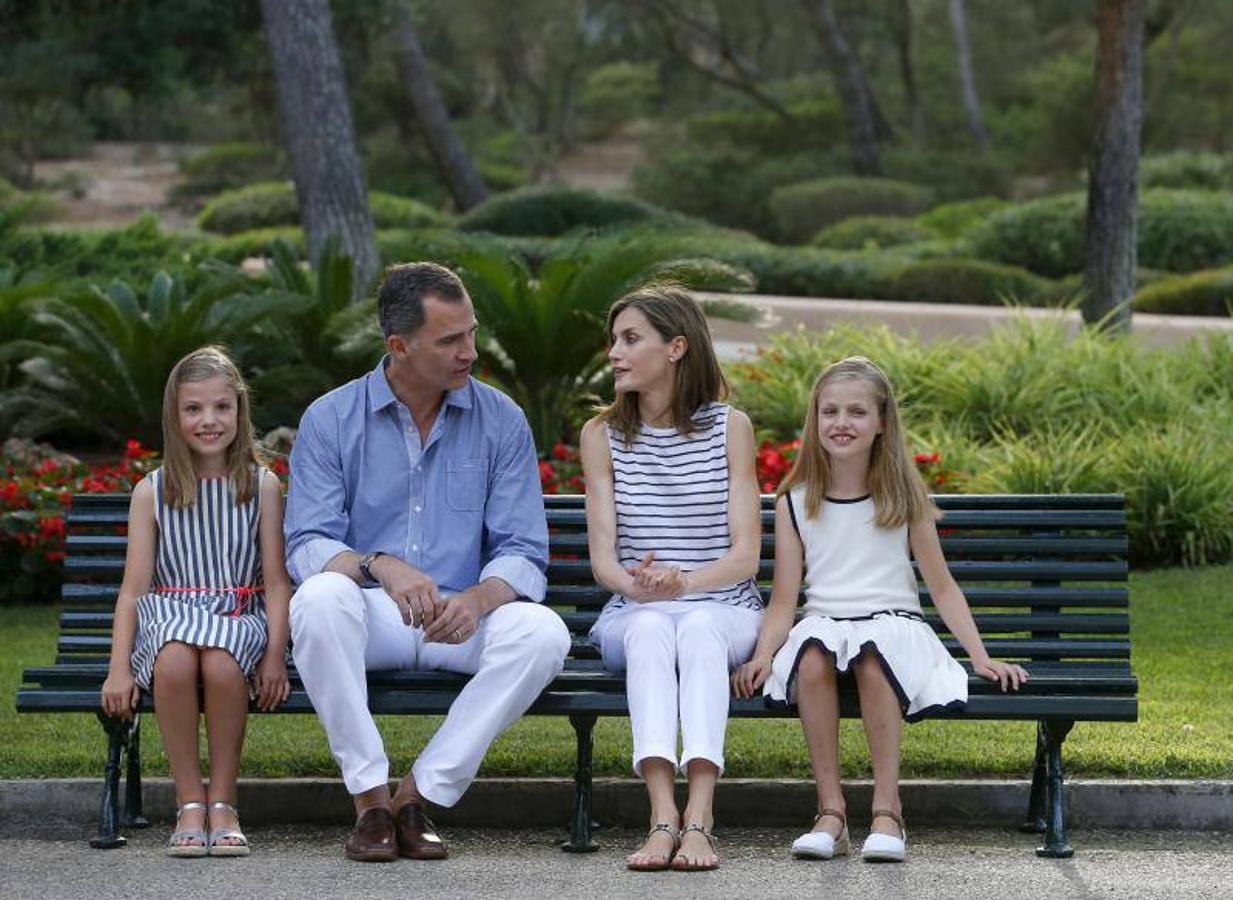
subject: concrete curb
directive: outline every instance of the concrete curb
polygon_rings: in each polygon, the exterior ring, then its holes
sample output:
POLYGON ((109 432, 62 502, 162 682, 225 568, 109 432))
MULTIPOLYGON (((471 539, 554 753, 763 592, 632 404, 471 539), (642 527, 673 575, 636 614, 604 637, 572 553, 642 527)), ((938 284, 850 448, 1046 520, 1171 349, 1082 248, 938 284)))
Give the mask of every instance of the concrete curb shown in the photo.
MULTIPOLYGON (((1074 780, 1067 786, 1070 824, 1077 828, 1233 830, 1233 781, 1135 780, 1074 780)), ((1014 780, 920 780, 902 782, 901 790, 906 819, 918 826, 979 825, 1010 828, 1019 825, 1026 810, 1029 782, 1014 780)), ((567 826, 572 806, 573 780, 560 778, 494 779, 479 779, 455 808, 433 812, 440 825, 522 828, 567 826)), ((351 821, 351 805, 340 780, 331 779, 253 779, 240 782, 239 803, 246 825, 301 823, 346 825, 351 821)), ((97 816, 102 781, 96 779, 0 780, 0 836, 12 836, 26 829, 59 823, 92 824, 97 816)), ((815 806, 813 782, 805 779, 727 779, 717 786, 716 811, 723 825, 737 827, 792 826, 811 819, 815 806)), ((644 827, 647 814, 646 792, 640 782, 622 777, 595 780, 593 814, 605 826, 644 827)), ((151 777, 143 782, 146 814, 156 821, 169 822, 174 807, 171 780, 151 777)), ((853 823, 859 826, 871 801, 872 782, 855 780, 844 785, 853 823)))

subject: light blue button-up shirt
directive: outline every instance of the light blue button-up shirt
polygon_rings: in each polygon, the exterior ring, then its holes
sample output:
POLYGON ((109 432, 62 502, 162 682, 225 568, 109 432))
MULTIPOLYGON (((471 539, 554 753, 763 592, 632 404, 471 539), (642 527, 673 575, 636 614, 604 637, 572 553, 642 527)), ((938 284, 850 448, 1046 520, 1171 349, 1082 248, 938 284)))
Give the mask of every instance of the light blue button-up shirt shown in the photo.
POLYGON ((533 439, 524 413, 506 395, 472 378, 465 387, 447 393, 427 440, 423 443, 407 407, 396 399, 389 384, 383 359, 373 371, 319 398, 306 410, 290 457, 290 486, 284 523, 289 574, 299 583, 320 572, 341 551, 380 551, 397 556, 432 577, 443 593, 457 593, 493 576, 502 579, 521 597, 542 602, 546 586, 547 530, 533 439))

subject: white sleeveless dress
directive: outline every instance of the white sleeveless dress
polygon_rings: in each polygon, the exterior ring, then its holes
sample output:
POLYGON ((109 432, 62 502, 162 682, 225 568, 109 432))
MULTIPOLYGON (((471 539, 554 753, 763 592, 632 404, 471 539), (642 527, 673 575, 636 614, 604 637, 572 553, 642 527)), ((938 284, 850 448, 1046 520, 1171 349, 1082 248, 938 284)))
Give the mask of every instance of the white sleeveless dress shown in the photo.
MULTIPOLYGON (((178 510, 164 501, 162 468, 151 474, 155 497, 157 547, 154 576, 150 591, 137 600, 138 625, 131 663, 137 683, 147 691, 151 688, 155 658, 168 641, 226 650, 234 657, 247 678, 265 653, 267 626, 258 538, 259 492, 245 504, 236 503, 230 479, 201 479, 198 483, 196 504, 178 510)), ((258 470, 258 485, 266 471, 258 470)))
POLYGON ((968 673, 950 654, 922 615, 915 575, 909 557, 907 526, 883 529, 875 525, 873 499, 825 500, 817 518, 805 518, 805 486, 798 486, 788 494, 789 508, 804 548, 806 600, 802 616, 775 657, 764 691, 768 704, 796 706, 796 674, 803 651, 814 645, 831 658, 838 672, 847 672, 854 661, 868 651, 878 656, 907 721, 915 721, 933 712, 964 707, 968 694, 968 673))

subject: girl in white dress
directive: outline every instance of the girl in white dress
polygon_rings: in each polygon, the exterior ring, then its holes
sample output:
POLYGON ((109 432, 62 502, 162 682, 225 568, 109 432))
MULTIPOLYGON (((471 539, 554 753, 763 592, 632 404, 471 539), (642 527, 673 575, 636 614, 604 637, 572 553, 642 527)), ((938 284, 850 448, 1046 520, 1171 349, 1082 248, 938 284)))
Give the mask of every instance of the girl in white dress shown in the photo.
POLYGON ((891 385, 881 370, 866 358, 853 356, 827 368, 814 385, 797 461, 777 492, 774 589, 753 655, 731 678, 735 695, 748 698, 764 684, 769 701, 798 708, 815 775, 819 811, 812 830, 793 843, 794 856, 826 859, 849 852, 849 839, 838 765, 838 673, 854 674, 874 773, 871 832, 861 851, 867 861, 903 861, 906 842, 898 786, 902 720, 914 721, 932 712, 966 704, 968 677, 923 618, 908 549, 914 555, 942 620, 968 653, 974 673, 1014 690, 1028 678, 1022 667, 989 659, 964 596, 947 568, 934 523, 939 514, 909 456, 891 385), (792 627, 803 573, 805 582, 804 616, 792 627))

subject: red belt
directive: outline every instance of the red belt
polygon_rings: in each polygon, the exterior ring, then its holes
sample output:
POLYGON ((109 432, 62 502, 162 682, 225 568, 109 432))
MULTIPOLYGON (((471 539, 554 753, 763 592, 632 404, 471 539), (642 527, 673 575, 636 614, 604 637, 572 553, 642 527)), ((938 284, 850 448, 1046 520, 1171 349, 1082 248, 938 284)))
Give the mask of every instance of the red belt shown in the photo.
POLYGON ((253 595, 264 592, 263 584, 255 586, 219 587, 154 586, 152 590, 159 593, 233 593, 237 595, 237 606, 229 615, 237 617, 245 612, 249 603, 249 598, 253 595))

